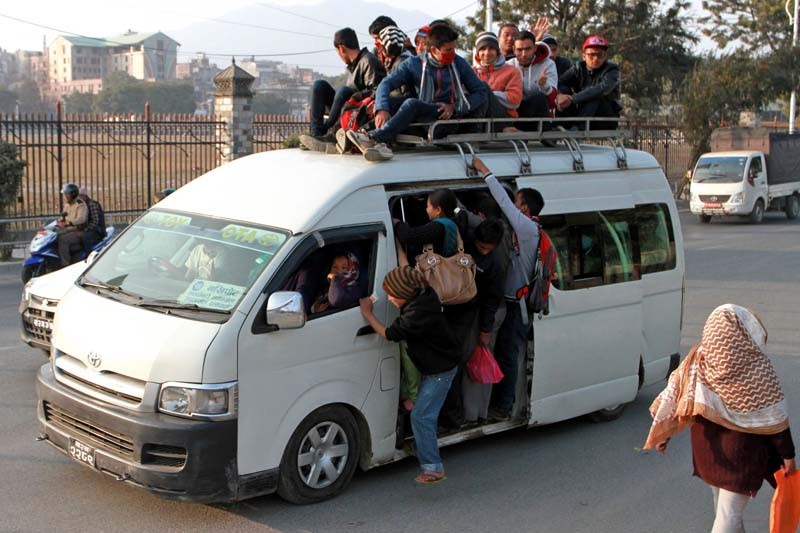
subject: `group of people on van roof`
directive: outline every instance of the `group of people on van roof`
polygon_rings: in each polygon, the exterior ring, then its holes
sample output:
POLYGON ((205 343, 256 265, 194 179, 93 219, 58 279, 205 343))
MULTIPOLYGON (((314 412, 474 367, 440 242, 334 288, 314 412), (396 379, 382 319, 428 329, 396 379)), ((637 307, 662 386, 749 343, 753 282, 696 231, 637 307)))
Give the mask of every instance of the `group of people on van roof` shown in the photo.
POLYGON ((437 427, 457 429, 510 419, 514 407, 519 361, 525 349, 530 329, 527 311, 518 294, 519 289, 529 284, 538 252, 539 226, 536 218, 544 205, 542 195, 534 189, 520 189, 513 199, 480 159, 474 158, 474 165, 483 175, 490 193, 477 202, 475 213, 467 212, 450 189, 435 190, 428 195, 426 205, 427 223, 413 227, 401 219, 393 222, 400 266, 385 277, 383 288, 390 301, 400 309, 400 316, 387 328, 372 313, 373 302, 369 297, 359 300, 363 315, 376 332, 391 341, 403 342, 403 385, 400 392, 403 406, 409 411, 418 459, 422 470, 416 481, 433 484, 444 479, 444 471, 437 445, 437 427), (459 253, 459 241, 476 262, 477 296, 467 303, 443 306, 436 292, 409 260, 430 243, 434 252, 446 258, 459 253), (495 385, 473 382, 464 370, 479 343, 491 351, 505 377, 495 385), (505 313, 499 328, 495 328, 495 318, 504 301, 505 313), (421 375, 417 379, 408 379, 413 372, 421 375))
MULTIPOLYGON (((360 47, 356 32, 350 28, 341 29, 334 34, 334 47, 349 72, 347 84, 335 89, 326 81, 315 81, 311 96, 311 127, 308 135, 301 136, 301 144, 307 149, 332 153, 345 151, 350 141, 370 162, 392 158, 391 144, 414 124, 439 120, 484 118, 619 117, 621 111, 619 66, 607 59, 609 42, 600 35, 587 37, 582 47, 582 59, 574 64, 568 58, 560 56, 557 38, 547 32, 550 23, 542 16, 530 30, 520 31, 513 23, 502 24, 499 35, 486 31, 477 36, 471 64, 456 53, 458 32, 441 19, 419 29, 412 41, 390 17, 380 16, 368 27, 375 46, 373 53, 360 47), (361 120, 341 125, 342 111, 364 107, 361 120)), ((509 120, 504 131, 532 128, 534 123, 509 120)), ((617 123, 610 121, 601 127, 614 128, 617 123)))

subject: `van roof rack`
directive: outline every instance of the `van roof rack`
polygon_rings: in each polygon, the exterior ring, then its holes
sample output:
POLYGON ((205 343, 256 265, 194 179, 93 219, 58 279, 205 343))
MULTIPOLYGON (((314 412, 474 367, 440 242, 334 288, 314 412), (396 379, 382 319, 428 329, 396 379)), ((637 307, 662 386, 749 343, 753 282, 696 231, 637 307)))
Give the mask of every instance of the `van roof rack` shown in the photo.
POLYGON ((482 143, 509 143, 513 148, 520 162, 520 175, 528 175, 532 173, 532 161, 528 145, 528 141, 537 141, 546 144, 564 143, 572 158, 574 171, 582 173, 585 169, 582 149, 579 140, 600 140, 609 142, 617 159, 617 167, 621 169, 627 168, 627 153, 623 142, 628 132, 617 129, 609 129, 609 125, 617 126, 621 119, 609 117, 601 118, 499 118, 440 120, 430 123, 414 123, 411 127, 421 128, 428 131, 426 137, 407 135, 398 136, 397 142, 419 146, 455 146, 464 160, 468 177, 477 177, 477 172, 472 165, 471 159, 482 143), (502 131, 513 122, 518 125, 524 123, 533 126, 532 131, 502 131), (463 132, 464 126, 475 131, 463 132), (463 131, 451 133, 453 129, 463 131))

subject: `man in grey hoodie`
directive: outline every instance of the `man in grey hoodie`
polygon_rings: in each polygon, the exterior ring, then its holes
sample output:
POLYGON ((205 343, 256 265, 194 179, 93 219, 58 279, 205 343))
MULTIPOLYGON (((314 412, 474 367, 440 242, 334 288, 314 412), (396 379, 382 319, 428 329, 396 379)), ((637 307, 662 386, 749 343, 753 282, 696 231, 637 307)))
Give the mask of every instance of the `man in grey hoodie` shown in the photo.
POLYGON ((527 344, 529 321, 525 300, 518 297, 519 290, 528 286, 533 276, 539 243, 539 226, 535 219, 545 205, 542 195, 534 189, 527 188, 518 190, 513 204, 504 188, 483 162, 479 158, 473 157, 473 167, 482 174, 491 194, 508 220, 513 232, 513 246, 509 268, 505 281, 504 294, 506 306, 506 316, 498 332, 495 348, 495 358, 505 377, 494 388, 490 418, 499 421, 509 419, 514 405, 518 371, 518 358, 527 344))

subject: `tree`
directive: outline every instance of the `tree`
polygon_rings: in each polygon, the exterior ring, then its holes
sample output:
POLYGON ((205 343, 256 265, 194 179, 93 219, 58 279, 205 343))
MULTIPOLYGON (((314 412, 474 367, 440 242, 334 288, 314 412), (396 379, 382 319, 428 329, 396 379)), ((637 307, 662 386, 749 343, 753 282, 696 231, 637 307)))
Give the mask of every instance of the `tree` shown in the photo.
POLYGON ((739 42, 757 54, 766 48, 773 52, 791 42, 791 28, 785 10, 785 0, 703 0, 702 7, 709 14, 699 20, 703 28, 703 34, 711 38, 722 48, 726 48, 729 44, 739 42))
POLYGON ((289 102, 283 98, 274 94, 266 93, 259 93, 254 96, 252 104, 253 112, 257 114, 291 114, 291 106, 289 102))
MULTIPOLYGON (((151 111, 155 113, 194 113, 194 92, 193 85, 187 81, 159 83, 140 81, 123 72, 114 72, 104 79, 103 88, 98 95, 94 98, 93 111, 100 113, 143 113, 146 103, 150 103, 151 111)), ((81 106, 86 102, 80 102, 81 106)))
POLYGON ((39 113, 48 112, 52 110, 42 99, 38 85, 31 80, 26 80, 21 82, 13 84, 12 89, 18 94, 19 113, 39 113))
POLYGON ((0 88, 0 113, 11 114, 15 113, 17 104, 18 96, 16 92, 6 89, 0 88))
POLYGON ((75 92, 66 95, 63 100, 65 113, 76 113, 87 114, 92 113, 95 108, 97 96, 91 93, 86 93, 75 92))
MULTIPOLYGON (((16 202, 18 193, 26 163, 18 158, 18 149, 12 144, 0 142, 0 215, 5 215, 8 208, 16 202)), ((11 254, 11 248, 4 248, 0 250, 0 260, 8 260, 11 254)), ((4 225, 0 225, 0 241, 4 242, 9 240, 5 234, 4 225)))

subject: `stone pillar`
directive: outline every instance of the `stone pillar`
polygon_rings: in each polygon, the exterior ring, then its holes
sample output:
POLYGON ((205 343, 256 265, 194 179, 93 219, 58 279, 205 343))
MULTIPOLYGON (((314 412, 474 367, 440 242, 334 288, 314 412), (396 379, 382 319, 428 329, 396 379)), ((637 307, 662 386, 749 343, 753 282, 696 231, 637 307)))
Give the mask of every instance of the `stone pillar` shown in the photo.
POLYGON ((216 87, 214 107, 216 116, 226 124, 226 128, 217 128, 217 139, 221 146, 223 163, 229 162, 233 160, 253 153, 253 126, 254 114, 252 110, 252 103, 253 95, 251 88, 255 78, 250 74, 236 65, 234 59, 228 68, 214 76, 213 80, 216 87))

